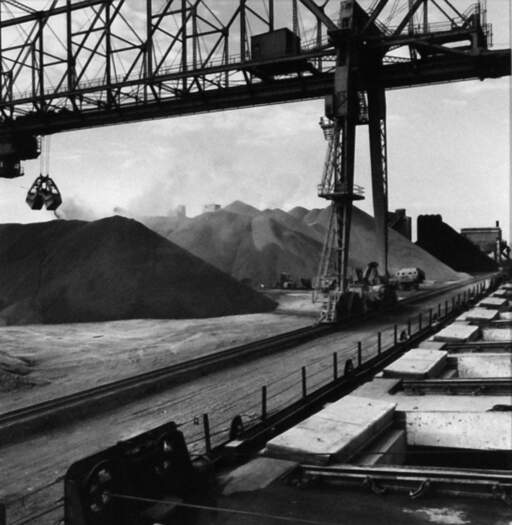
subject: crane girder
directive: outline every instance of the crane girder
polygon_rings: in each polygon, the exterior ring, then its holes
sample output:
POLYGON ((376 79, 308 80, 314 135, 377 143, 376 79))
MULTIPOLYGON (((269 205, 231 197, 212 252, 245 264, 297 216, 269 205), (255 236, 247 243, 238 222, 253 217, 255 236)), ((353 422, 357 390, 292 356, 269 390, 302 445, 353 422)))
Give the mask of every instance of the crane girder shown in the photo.
MULTIPOLYGON (((510 74, 510 50, 488 50, 470 16, 454 25, 453 19, 447 28, 415 34, 385 27, 377 18, 390 2, 379 0, 372 11, 366 12, 354 1, 355 30, 347 34, 331 13, 341 5, 339 0, 279 0, 279 11, 273 1, 232 0, 222 21, 212 8, 214 0, 188 0, 183 2, 144 0, 136 13, 124 0, 52 0, 50 9, 35 12, 20 9, 16 16, 7 17, 4 9, 0 23, 0 138, 24 133, 43 134, 130 121, 322 97, 332 92, 337 53, 345 38, 353 38, 371 54, 382 55, 382 85, 387 89, 466 79, 496 77, 510 74), (298 40, 299 47, 283 55, 255 59, 249 42, 256 32, 273 32, 275 27, 294 27, 298 32, 297 18, 286 20, 277 16, 286 2, 298 9, 301 20, 308 18, 318 33, 312 41, 298 40), (393 48, 407 46, 417 49, 418 58, 392 57, 393 48), (51 24, 60 19, 59 26, 51 24), (452 46, 460 40, 460 47, 452 46)), ((357 89, 362 90, 373 80, 361 72, 354 74, 357 89)), ((407 25, 408 17, 420 4, 415 0, 398 27, 407 25)))
MULTIPOLYGON (((99 108, 86 111, 76 111, 47 112, 43 120, 39 115, 30 113, 0 127, 0 137, 16 132, 24 132, 38 135, 157 118, 170 117, 230 109, 321 98, 332 93, 334 78, 334 71, 305 78, 294 78, 278 79, 271 82, 260 82, 252 84, 250 90, 245 86, 236 86, 226 89, 218 89, 189 94, 186 99, 176 96, 155 102, 128 105, 118 108, 99 108)), ((446 56, 430 61, 413 63, 400 61, 383 66, 381 79, 385 89, 395 89, 462 80, 494 78, 511 75, 511 54, 509 50, 483 52, 481 56, 446 56)), ((357 90, 365 90, 371 81, 360 75, 355 78, 357 90)))

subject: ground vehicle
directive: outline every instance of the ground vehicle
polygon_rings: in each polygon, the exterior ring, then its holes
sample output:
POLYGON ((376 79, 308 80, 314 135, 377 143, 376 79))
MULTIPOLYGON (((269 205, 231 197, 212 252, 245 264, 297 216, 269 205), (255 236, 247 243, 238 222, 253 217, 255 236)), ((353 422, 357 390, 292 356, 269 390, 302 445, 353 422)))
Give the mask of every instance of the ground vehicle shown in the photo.
POLYGON ((356 279, 350 281, 347 286, 347 293, 342 293, 336 290, 337 284, 335 278, 322 278, 318 287, 317 297, 324 302, 320 322, 325 323, 331 323, 338 320, 365 314, 373 310, 389 307, 395 304, 397 300, 395 284, 385 277, 379 275, 377 262, 370 262, 364 272, 361 268, 356 269, 356 279))
POLYGON ((312 286, 311 279, 302 277, 298 280, 294 279, 289 273, 283 272, 280 275, 279 281, 280 282, 276 283, 276 288, 285 289, 290 289, 309 290, 312 286))
POLYGON ((290 274, 285 272, 280 273, 280 278, 277 287, 283 289, 296 289, 297 285, 296 281, 292 278, 290 274))
POLYGON ((400 268, 395 274, 398 290, 404 290, 417 289, 419 288, 419 284, 425 280, 425 275, 424 271, 419 268, 400 268))

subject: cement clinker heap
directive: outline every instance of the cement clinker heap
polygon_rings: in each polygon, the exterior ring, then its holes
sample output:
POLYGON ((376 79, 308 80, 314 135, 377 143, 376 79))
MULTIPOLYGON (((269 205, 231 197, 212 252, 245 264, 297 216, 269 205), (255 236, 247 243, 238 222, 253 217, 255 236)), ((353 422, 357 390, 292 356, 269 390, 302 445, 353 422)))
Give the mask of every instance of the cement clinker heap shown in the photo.
MULTIPOLYGON (((317 273, 322 245, 328 223, 329 213, 328 208, 308 210, 299 206, 288 212, 278 209, 260 211, 237 200, 223 209, 192 218, 178 226, 168 235, 169 239, 239 280, 249 279, 253 285, 262 283, 266 286, 273 286, 278 280, 281 272, 290 273, 295 279, 314 277, 317 273)), ((428 280, 443 281, 458 280, 466 276, 458 273, 395 231, 389 229, 389 265, 392 273, 403 267, 419 267, 425 270, 428 280)), ((376 260, 375 241, 375 228, 373 218, 358 208, 354 208, 351 237, 349 263, 353 272, 357 268, 365 268, 369 262, 376 260)))
POLYGON ((116 216, 92 222, 62 220, 24 225, 14 224, 0 225, 0 322, 9 324, 82 322, 140 318, 196 318, 269 311, 276 307, 273 302, 160 236, 136 221, 116 216))

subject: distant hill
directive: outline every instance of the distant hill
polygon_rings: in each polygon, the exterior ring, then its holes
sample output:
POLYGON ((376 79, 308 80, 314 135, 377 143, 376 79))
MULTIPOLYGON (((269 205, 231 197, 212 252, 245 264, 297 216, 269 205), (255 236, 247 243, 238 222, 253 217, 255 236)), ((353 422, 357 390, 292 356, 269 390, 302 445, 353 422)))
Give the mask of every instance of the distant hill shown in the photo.
POLYGON ((119 217, 113 217, 91 222, 62 220, 24 225, 16 224, 0 224, 0 322, 11 324, 42 322, 51 323, 97 321, 138 318, 195 318, 268 311, 275 307, 275 303, 135 221, 119 217))

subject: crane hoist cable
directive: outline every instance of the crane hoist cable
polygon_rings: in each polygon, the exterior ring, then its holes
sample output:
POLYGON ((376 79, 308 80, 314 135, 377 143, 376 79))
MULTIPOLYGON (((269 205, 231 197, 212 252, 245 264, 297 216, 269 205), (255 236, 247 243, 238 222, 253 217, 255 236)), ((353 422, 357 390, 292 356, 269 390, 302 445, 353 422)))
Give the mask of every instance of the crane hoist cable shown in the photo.
POLYGON ((28 191, 26 201, 29 207, 34 210, 40 210, 44 207, 48 210, 54 211, 61 205, 62 201, 61 195, 57 186, 49 174, 50 162, 50 154, 51 136, 44 136, 40 138, 41 145, 40 164, 40 173, 28 191))

